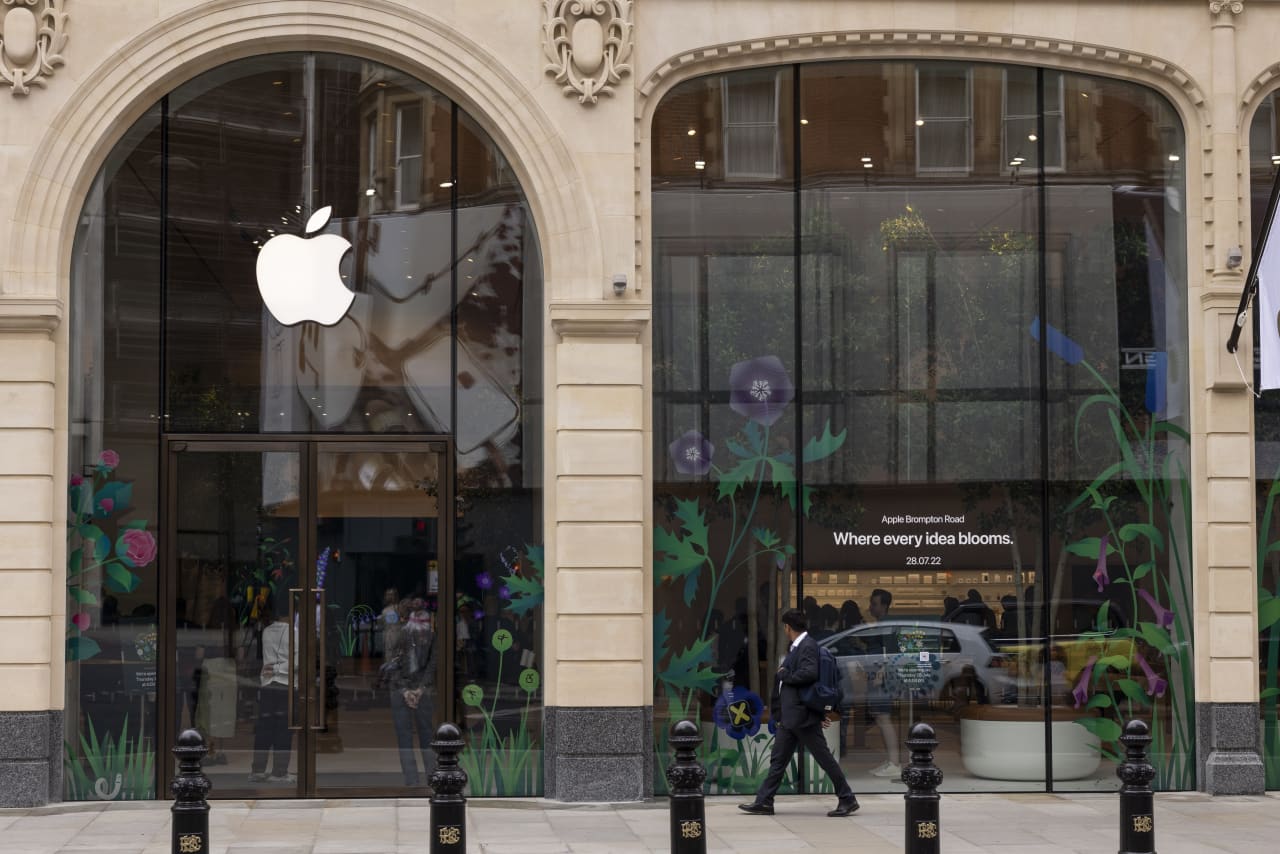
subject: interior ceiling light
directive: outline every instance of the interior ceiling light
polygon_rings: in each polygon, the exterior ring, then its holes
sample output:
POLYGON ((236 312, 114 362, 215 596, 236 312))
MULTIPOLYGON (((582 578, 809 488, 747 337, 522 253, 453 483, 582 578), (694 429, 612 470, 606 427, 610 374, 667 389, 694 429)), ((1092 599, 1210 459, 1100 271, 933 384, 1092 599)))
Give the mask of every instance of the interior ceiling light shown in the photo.
POLYGON ((1167 159, 1171 162, 1177 162, 1181 159, 1179 155, 1175 154, 1170 154, 1167 159))
POLYGON ((1035 133, 1032 133, 1028 135, 1028 140, 1031 141, 1037 141, 1038 137, 1035 133))
POLYGON ((696 129, 690 128, 687 132, 688 137, 689 136, 695 136, 697 132, 696 129))
POLYGON ((800 120, 800 124, 803 125, 808 125, 809 121, 805 118, 801 118, 800 120))
POLYGON ((705 161, 701 160, 697 160, 694 164, 696 170, 701 170, 705 169, 705 165, 706 165, 705 161))
POLYGON ((925 123, 923 119, 919 118, 915 119, 915 124, 918 128, 919 127, 923 126, 925 123))
POLYGON ((861 162, 866 163, 871 163, 873 159, 869 156, 864 156, 861 158, 861 162))

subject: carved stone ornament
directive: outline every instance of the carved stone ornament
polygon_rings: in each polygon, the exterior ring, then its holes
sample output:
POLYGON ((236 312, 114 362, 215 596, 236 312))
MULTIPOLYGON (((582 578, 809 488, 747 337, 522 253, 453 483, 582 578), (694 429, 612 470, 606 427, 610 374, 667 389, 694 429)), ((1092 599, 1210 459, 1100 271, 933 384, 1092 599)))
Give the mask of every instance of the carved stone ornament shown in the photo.
POLYGON ((67 30, 68 14, 63 11, 65 0, 0 0, 0 11, 4 11, 0 23, 0 79, 9 84, 14 96, 29 94, 29 85, 45 86, 45 78, 64 62, 61 53, 68 39, 67 30))
POLYGON ((1242 13, 1244 7, 1243 0, 1210 0, 1209 7, 1211 14, 1217 15, 1225 10, 1237 15, 1242 13))
POLYGON ((633 46, 632 23, 632 0, 544 0, 543 31, 543 50, 551 61, 544 70, 563 86, 564 95, 577 95, 580 104, 596 104, 599 95, 613 95, 613 89, 632 68, 627 63, 633 46))

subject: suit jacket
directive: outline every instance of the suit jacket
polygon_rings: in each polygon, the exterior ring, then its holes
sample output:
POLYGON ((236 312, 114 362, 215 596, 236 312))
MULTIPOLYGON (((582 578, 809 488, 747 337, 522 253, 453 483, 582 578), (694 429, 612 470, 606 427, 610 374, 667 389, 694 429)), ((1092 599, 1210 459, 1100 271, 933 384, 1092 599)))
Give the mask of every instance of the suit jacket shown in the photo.
POLYGON ((819 674, 819 655, 817 642, 812 636, 806 636, 794 650, 789 651, 776 677, 780 685, 780 690, 776 690, 771 704, 771 713, 775 721, 792 730, 820 724, 822 716, 806 707, 801 700, 801 693, 804 687, 817 681, 819 674))

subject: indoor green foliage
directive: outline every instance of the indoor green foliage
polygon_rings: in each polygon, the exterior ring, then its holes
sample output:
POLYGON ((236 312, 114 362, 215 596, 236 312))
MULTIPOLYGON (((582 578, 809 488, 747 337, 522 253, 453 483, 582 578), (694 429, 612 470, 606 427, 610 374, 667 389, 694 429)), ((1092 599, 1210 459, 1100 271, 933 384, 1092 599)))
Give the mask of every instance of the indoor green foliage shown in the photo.
POLYGON ((73 745, 64 742, 64 757, 66 789, 65 799, 69 801, 104 800, 151 800, 155 799, 155 754, 140 725, 136 736, 130 737, 127 714, 118 734, 108 733, 99 741, 92 719, 86 719, 87 734, 80 735, 80 755, 76 757, 73 745))

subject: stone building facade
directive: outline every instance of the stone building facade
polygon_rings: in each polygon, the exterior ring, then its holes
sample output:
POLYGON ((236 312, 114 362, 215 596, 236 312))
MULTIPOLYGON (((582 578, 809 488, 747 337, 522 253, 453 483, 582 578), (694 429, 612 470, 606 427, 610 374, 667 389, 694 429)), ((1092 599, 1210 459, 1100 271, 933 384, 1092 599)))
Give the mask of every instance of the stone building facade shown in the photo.
MULTIPOLYGON (((110 797, 157 797, 168 780, 167 749, 179 727, 197 726, 227 757, 221 792, 389 794, 417 784, 410 710, 398 705, 413 666, 392 649, 419 614, 440 642, 433 718, 465 720, 477 757, 472 790, 573 800, 640 799, 661 791, 666 729, 676 715, 698 716, 731 759, 713 784, 728 792, 767 742, 762 710, 779 606, 866 601, 873 588, 892 587, 905 622, 896 655, 965 650, 963 631, 927 649, 944 598, 972 586, 993 615, 1005 593, 1049 611, 1102 576, 1162 579, 1114 626, 1094 609, 1068 640, 1107 644, 1054 672, 1056 628, 1020 623, 991 648, 1014 675, 1017 703, 1000 703, 984 681, 973 704, 1027 708, 1038 740, 1060 709, 1092 711, 1090 756, 1109 762, 1108 711, 1167 715, 1172 787, 1241 794, 1274 787, 1274 686, 1275 578, 1267 577, 1271 424, 1226 347, 1274 165, 1280 2, 1148 2, 632 0, 424 3, 405 0, 7 0, 0 40, 0 806, 110 797), (820 548, 800 467, 845 443, 837 403, 805 385, 822 373, 805 342, 842 336, 840 324, 807 326, 803 284, 861 264, 857 249, 821 249, 834 267, 809 265, 807 192, 873 189, 905 193, 867 233, 893 261, 894 293, 908 294, 913 257, 931 266, 920 287, 948 286, 941 259, 966 239, 979 260, 1021 252, 1027 373, 1028 472, 993 465, 986 479, 930 467, 844 480, 862 513, 850 536, 879 537, 881 515, 915 511, 970 517, 964 535, 1001 536, 988 502, 894 488, 1019 480, 1033 503, 1025 563, 1004 574, 1007 549, 972 557, 942 550, 908 574, 898 551, 858 559, 820 548), (1129 357, 1181 402, 1133 429, 1175 422, 1185 444, 1159 452, 1184 464, 1167 502, 1184 521, 1157 524, 1132 514, 1080 541, 1047 520, 1058 480, 1102 489, 1091 474, 1048 475, 1057 383, 1046 359, 1074 339, 1098 350, 1104 387, 1129 357), (254 303, 253 258, 277 230, 338 233, 352 245, 356 294, 381 292, 361 330, 416 342, 398 380, 340 379, 347 344, 254 303), (690 510, 701 483, 728 497, 766 477, 754 462, 734 487, 699 461, 768 432, 788 383, 807 421, 768 463, 763 442, 739 455, 773 467, 771 505, 784 520, 756 535, 768 561, 749 584, 697 586, 704 562, 759 520, 734 515, 730 534, 690 510), (769 257, 797 295, 782 359, 715 325, 726 315, 698 300, 714 282, 756 275, 738 256, 769 257), (1116 288, 1057 301, 1074 249, 1047 232, 1046 211, 1087 229, 1098 198, 1131 215, 1141 271, 1106 273, 1116 288), (1024 218, 989 221, 1036 244, 998 250, 982 229, 934 225, 927 250, 916 211, 951 192, 1004 200, 1015 185, 1024 218), (270 610, 292 614, 285 761, 270 774, 253 758, 267 709, 270 610), (1124 275, 1166 296, 1159 341, 1074 334, 1051 305, 1124 317, 1124 275), (428 426, 305 408, 305 387, 336 408, 345 388, 385 388, 428 426), (701 365, 753 374, 745 390, 671 378, 699 324, 708 332, 701 365), (280 381, 273 345, 321 366, 280 381), (802 139, 822 114, 847 124, 819 143, 802 139), (441 338, 387 331, 398 319, 440 327, 441 338), (1074 557, 1083 560, 1083 583, 1052 584, 1074 557), (401 261, 418 291, 395 291, 388 271, 401 261), (486 287, 468 284, 471 252, 489 266, 486 287), (433 287, 453 289, 442 309, 413 301, 433 287), (741 433, 717 420, 725 404, 748 420, 741 433), (377 477, 362 479, 360 454, 381 455, 377 477), (335 206, 331 225, 301 225, 323 205, 335 206), (395 472, 429 497, 403 502, 395 472), (718 648, 736 614, 745 621, 726 654, 718 648), (235 367, 238 346, 253 349, 253 367, 235 367)), ((905 725, 940 700, 910 680, 885 709, 854 712, 845 756, 860 770, 862 737, 895 756, 880 715, 905 725)), ((971 771, 969 789, 1055 786, 1041 754, 1013 783, 971 771)), ((1123 229, 1106 220, 1108 269, 1121 270, 1123 229)), ((933 456, 971 452, 939 431, 921 438, 933 456)), ((823 234, 852 234, 854 213, 829 208, 823 234)), ((346 410, 375 398, 352 390, 346 410)))

